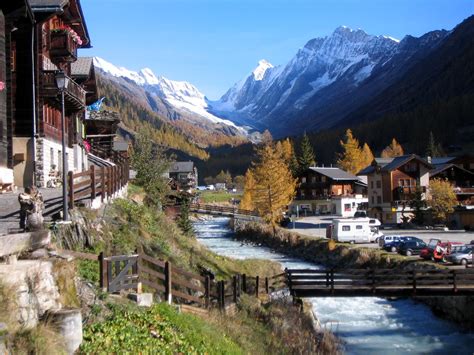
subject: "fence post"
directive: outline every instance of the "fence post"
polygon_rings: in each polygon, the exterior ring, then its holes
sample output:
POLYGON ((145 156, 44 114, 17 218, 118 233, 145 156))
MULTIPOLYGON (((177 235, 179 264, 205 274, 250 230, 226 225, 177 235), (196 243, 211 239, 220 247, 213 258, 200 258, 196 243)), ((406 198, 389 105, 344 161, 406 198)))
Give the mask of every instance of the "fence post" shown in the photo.
POLYGON ((141 294, 142 292, 142 286, 140 281, 139 272, 139 264, 140 256, 138 253, 138 249, 135 249, 135 254, 137 254, 137 257, 135 262, 132 267, 132 273, 133 275, 137 275, 137 294, 141 294))
POLYGON ((74 207, 74 181, 73 172, 69 170, 68 175, 67 182, 63 182, 63 183, 67 183, 69 192, 69 209, 73 209, 74 207))
POLYGON ((456 293, 457 291, 457 280, 456 275, 457 277, 456 270, 452 270, 453 276, 453 292, 456 293))
POLYGON ((416 270, 414 270, 412 271, 413 283, 413 294, 416 295, 416 270))
POLYGON ((205 278, 205 302, 206 308, 209 308, 210 306, 210 291, 211 285, 210 278, 211 277, 207 276, 205 278))
POLYGON ((91 203, 93 202, 96 196, 96 176, 95 167, 93 164, 90 168, 90 172, 91 188, 91 203))
POLYGON ((164 269, 165 275, 165 296, 166 300, 170 305, 172 302, 172 284, 171 267, 172 269, 171 263, 167 261, 165 264, 165 271, 164 269))
POLYGON ((100 252, 98 259, 99 261, 100 285, 100 289, 105 292, 107 289, 107 285, 108 281, 107 276, 107 262, 105 259, 104 253, 100 252))
POLYGON ((372 293, 375 293, 376 291, 375 273, 375 269, 373 267, 371 270, 372 286, 372 293))
POLYGON ((331 281, 331 292, 333 295, 334 291, 334 269, 331 269, 330 273, 331 281))
POLYGON ((258 299, 259 295, 259 276, 256 276, 256 283, 255 290, 255 294, 258 299))
POLYGON ((241 280, 241 276, 239 273, 237 276, 237 280, 238 286, 237 284, 238 288, 237 286, 238 292, 238 298, 242 297, 241 296, 242 287, 241 280))
POLYGON ((113 278, 112 271, 112 262, 107 260, 106 262, 107 274, 107 291, 110 292, 110 282, 113 278))
POLYGON ((219 304, 221 309, 224 310, 225 308, 225 280, 224 282, 223 280, 218 282, 219 288, 218 287, 219 304))
POLYGON ((265 277, 265 286, 266 294, 269 294, 269 282, 268 277, 265 277))
POLYGON ((233 302, 236 303, 237 303, 237 276, 234 275, 232 280, 233 282, 233 302))
POLYGON ((106 179, 105 168, 103 167, 101 167, 101 202, 104 202, 106 194, 106 179))
POLYGON ((243 274, 242 277, 242 284, 243 292, 246 293, 247 293, 247 289, 246 274, 243 274))

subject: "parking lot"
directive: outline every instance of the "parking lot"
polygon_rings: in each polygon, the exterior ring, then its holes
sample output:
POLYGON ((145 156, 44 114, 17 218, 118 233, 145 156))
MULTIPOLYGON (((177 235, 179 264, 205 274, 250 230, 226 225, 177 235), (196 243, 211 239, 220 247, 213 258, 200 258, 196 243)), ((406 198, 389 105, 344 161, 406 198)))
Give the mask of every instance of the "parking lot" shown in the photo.
MULTIPOLYGON (((385 235, 394 235, 415 236, 427 242, 432 238, 436 238, 443 241, 460 242, 467 244, 474 240, 474 232, 458 231, 426 230, 393 229, 392 229, 382 230, 380 231, 385 235)), ((286 228, 302 235, 312 237, 326 237, 326 227, 331 224, 334 218, 342 218, 338 216, 310 216, 308 217, 301 217, 295 221, 293 229, 293 223, 290 223, 286 228)), ((378 247, 378 245, 373 243, 369 244, 359 244, 368 247, 378 247)))

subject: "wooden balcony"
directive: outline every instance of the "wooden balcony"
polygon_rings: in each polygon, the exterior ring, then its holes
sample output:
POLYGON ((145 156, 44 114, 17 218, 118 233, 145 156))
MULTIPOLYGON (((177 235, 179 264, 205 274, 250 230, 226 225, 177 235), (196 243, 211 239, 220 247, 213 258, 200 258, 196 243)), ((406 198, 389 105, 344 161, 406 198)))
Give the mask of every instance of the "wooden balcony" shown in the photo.
MULTIPOLYGON (((70 78, 65 91, 65 105, 66 111, 71 112, 75 112, 84 109, 86 102, 86 93, 84 89, 70 78)), ((42 71, 41 76, 42 82, 41 93, 42 97, 54 99, 58 105, 60 98, 60 93, 56 85, 55 76, 55 71, 42 71)))
POLYGON ((74 40, 69 32, 65 31, 58 32, 51 32, 50 49, 50 55, 53 62, 73 62, 77 60, 77 52, 78 44, 74 40))

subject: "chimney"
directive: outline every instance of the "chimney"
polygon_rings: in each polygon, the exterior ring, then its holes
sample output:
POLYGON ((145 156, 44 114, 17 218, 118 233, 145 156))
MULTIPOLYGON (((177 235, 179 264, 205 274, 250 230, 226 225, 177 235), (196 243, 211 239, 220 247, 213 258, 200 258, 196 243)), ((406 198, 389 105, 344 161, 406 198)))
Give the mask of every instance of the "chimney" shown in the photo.
POLYGON ((427 156, 427 159, 428 163, 432 164, 430 163, 432 163, 432 159, 431 156, 427 156))

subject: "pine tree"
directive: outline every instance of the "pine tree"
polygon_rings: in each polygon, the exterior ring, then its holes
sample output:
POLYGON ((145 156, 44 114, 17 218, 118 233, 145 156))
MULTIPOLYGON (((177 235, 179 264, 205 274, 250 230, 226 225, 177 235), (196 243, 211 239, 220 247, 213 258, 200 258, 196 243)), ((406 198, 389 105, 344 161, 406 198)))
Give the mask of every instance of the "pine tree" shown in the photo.
POLYGON ((430 131, 429 139, 428 144, 426 150, 426 156, 433 157, 437 157, 444 156, 445 154, 442 148, 441 144, 437 143, 436 142, 432 131, 430 131))
POLYGON ((191 222, 189 218, 189 202, 190 202, 188 197, 182 196, 182 200, 180 208, 180 212, 179 216, 177 220, 177 224, 184 234, 188 235, 193 231, 193 227, 191 222))
POLYGON ((315 155, 310 141, 308 137, 305 133, 302 139, 301 145, 300 148, 300 154, 298 157, 298 163, 300 171, 300 173, 306 171, 310 166, 314 166, 316 164, 315 155))
POLYGON ((402 156, 404 153, 404 151, 401 145, 399 144, 395 138, 393 138, 392 141, 389 146, 388 146, 382 151, 381 156, 382 158, 386 158, 402 156))
POLYGON ((362 157, 363 165, 362 169, 370 165, 374 159, 374 155, 373 155, 372 151, 367 143, 364 143, 364 145, 362 149, 362 157))
POLYGON ((365 163, 362 155, 362 151, 359 145, 358 141, 353 135, 351 130, 347 128, 345 136, 346 136, 345 142, 341 140, 340 142, 343 152, 339 154, 339 158, 337 161, 338 166, 342 169, 353 174, 357 174, 363 167, 365 163))

